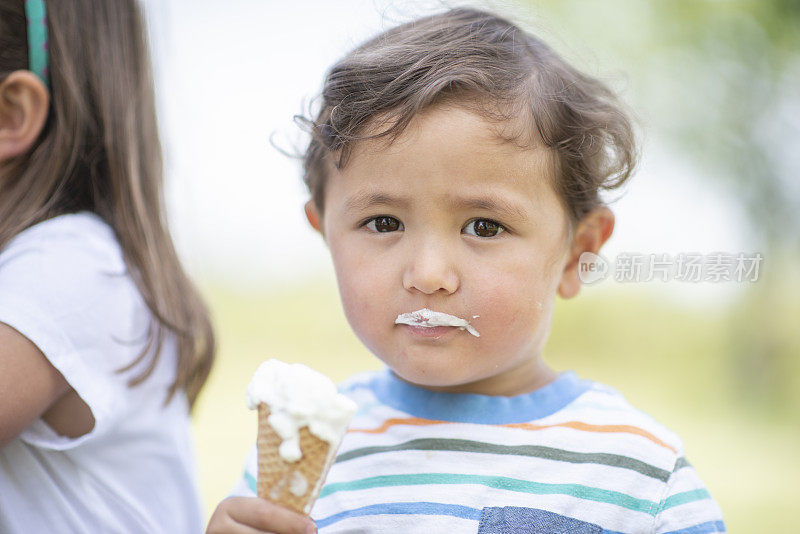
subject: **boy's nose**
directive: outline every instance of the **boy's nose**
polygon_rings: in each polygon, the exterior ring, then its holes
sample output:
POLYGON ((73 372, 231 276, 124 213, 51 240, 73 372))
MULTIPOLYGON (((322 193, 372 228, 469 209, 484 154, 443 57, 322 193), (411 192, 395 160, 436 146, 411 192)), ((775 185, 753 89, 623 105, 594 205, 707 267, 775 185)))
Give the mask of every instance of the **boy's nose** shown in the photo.
POLYGON ((441 248, 434 245, 426 245, 418 247, 411 251, 411 257, 403 276, 403 285, 406 290, 417 291, 427 294, 434 294, 441 291, 447 294, 453 294, 459 287, 459 277, 452 262, 441 248))

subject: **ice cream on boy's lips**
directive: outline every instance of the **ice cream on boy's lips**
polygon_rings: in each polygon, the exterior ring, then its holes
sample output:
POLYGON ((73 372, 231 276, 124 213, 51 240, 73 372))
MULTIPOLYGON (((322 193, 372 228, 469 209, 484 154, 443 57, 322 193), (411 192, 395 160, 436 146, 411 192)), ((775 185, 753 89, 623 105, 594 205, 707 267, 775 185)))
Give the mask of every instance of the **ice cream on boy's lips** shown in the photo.
POLYGON ((259 409, 258 460, 258 495, 303 513, 309 513, 349 423, 357 408, 353 401, 338 392, 333 382, 327 377, 302 364, 290 364, 270 358, 259 366, 247 388, 246 400, 249 409, 259 409))
MULTIPOLYGON (((426 328, 430 328, 446 326, 455 327, 468 332, 476 337, 481 337, 475 328, 470 325, 469 321, 452 315, 424 308, 413 312, 400 314, 395 320, 395 324, 403 324, 426 328)), ((472 316, 473 320, 480 316, 472 316)))

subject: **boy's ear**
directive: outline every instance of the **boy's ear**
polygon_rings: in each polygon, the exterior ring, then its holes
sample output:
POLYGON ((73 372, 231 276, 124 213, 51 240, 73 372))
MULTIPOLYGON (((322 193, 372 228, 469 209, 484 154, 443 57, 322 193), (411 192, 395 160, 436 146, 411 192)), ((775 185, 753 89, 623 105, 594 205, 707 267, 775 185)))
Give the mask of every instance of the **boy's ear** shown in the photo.
POLYGON ((27 70, 16 70, 4 78, 0 84, 0 161, 18 156, 30 150, 42 131, 48 116, 50 104, 50 93, 38 76, 27 70))
POLYGON ((573 236, 567 261, 558 288, 558 294, 563 298, 571 298, 578 294, 581 284, 578 271, 579 267, 579 258, 585 251, 597 254, 602 246, 612 234, 615 221, 614 213, 606 207, 600 207, 592 210, 580 221, 573 236))
POLYGON ((311 226, 317 231, 324 235, 321 223, 321 219, 320 214, 317 208, 312 200, 309 200, 305 205, 305 213, 308 221, 311 226))

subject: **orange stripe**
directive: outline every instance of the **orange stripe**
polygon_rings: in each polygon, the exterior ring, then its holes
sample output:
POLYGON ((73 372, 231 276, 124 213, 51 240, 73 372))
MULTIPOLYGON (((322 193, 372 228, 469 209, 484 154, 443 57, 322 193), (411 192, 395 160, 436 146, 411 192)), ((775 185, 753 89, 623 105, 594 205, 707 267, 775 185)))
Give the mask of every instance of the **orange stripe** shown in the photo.
MULTIPOLYGON (((565 427, 581 431, 601 433, 628 433, 643 437, 658 445, 677 453, 676 449, 642 428, 630 425, 597 425, 576 421, 566 422, 548 425, 539 425, 528 423, 509 424, 496 426, 511 428, 517 428, 532 431, 558 427, 565 427)), ((401 425, 424 426, 442 424, 450 424, 449 422, 423 419, 419 418, 394 418, 386 420, 380 427, 372 429, 349 429, 348 432, 357 433, 379 434, 386 432, 391 426, 401 425)))
POLYGON ((397 425, 401 425, 424 426, 442 424, 446 424, 449 422, 414 418, 391 418, 384 421, 384 422, 380 427, 373 429, 349 429, 348 432, 359 433, 378 434, 383 433, 391 427, 397 425))

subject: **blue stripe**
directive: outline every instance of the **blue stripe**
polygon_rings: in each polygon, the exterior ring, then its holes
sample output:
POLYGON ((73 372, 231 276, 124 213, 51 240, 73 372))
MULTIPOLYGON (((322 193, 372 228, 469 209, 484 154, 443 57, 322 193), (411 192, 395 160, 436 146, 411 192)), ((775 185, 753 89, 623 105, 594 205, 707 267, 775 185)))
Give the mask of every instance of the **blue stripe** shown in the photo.
POLYGON ((418 473, 420 474, 386 475, 371 477, 344 482, 325 484, 318 498, 322 499, 329 495, 342 491, 354 491, 368 489, 401 486, 440 484, 477 484, 502 490, 540 495, 553 494, 563 494, 580 499, 603 502, 656 516, 657 505, 655 502, 637 498, 620 492, 576 484, 563 484, 541 483, 499 476, 454 474, 450 473, 418 473))
POLYGON ((528 422, 554 414, 572 402, 592 387, 592 382, 579 379, 574 372, 562 372, 556 380, 530 393, 511 397, 435 392, 405 382, 396 377, 390 370, 386 369, 381 372, 375 372, 367 386, 377 399, 387 406, 419 418, 440 421, 482 424, 508 424, 528 422))
POLYGON ((476 521, 480 520, 481 510, 464 506, 427 502, 398 502, 396 503, 384 503, 366 506, 351 510, 344 511, 316 521, 317 527, 320 529, 345 519, 353 517, 380 515, 443 515, 476 521))
POLYGON ((700 534, 723 533, 728 532, 723 521, 710 521, 689 527, 665 533, 666 534, 700 534))

